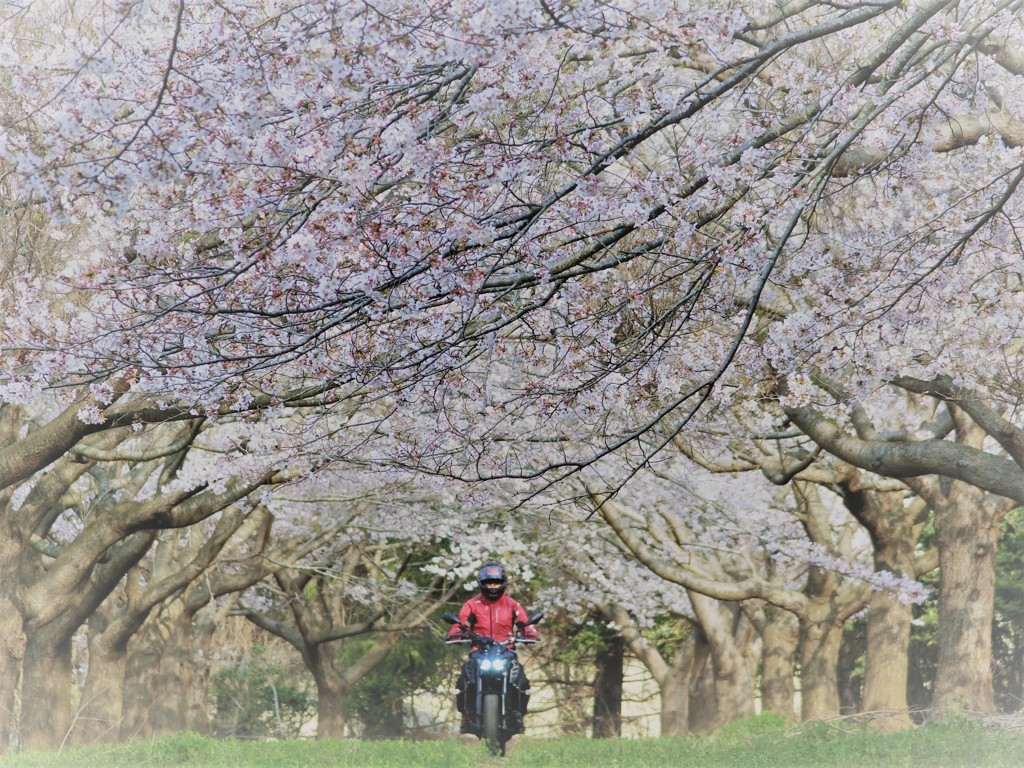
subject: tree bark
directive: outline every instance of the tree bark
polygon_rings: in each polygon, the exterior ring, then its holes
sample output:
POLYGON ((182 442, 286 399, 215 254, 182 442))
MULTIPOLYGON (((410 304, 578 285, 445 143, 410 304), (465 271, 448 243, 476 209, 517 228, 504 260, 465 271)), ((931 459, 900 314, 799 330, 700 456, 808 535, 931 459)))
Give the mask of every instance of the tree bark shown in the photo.
POLYGON ((693 659, 688 688, 689 696, 688 731, 699 734, 713 731, 718 720, 718 702, 714 682, 714 667, 711 646, 702 628, 698 626, 694 632, 693 659))
POLYGON ((341 740, 345 738, 345 732, 348 716, 348 705, 350 694, 350 687, 331 659, 325 658, 328 648, 318 647, 311 652, 313 660, 309 668, 313 675, 317 691, 317 730, 316 739, 321 740, 341 740))
MULTIPOLYGON (((944 477, 908 478, 907 483, 924 499, 934 513, 940 578, 939 609, 938 665, 931 703, 931 719, 942 720, 952 715, 985 716, 996 712, 992 673, 992 625, 994 610, 996 557, 1001 520, 1015 504, 1009 499, 987 492, 983 486, 944 477)), ((959 406, 948 405, 955 427, 956 447, 980 453, 989 434, 973 418, 985 421, 992 416, 979 402, 967 400, 971 415, 959 406)))
POLYGON ((29 749, 55 748, 63 744, 69 736, 71 725, 71 693, 70 654, 71 640, 75 632, 112 592, 125 573, 144 555, 152 541, 152 535, 140 533, 126 538, 108 552, 106 560, 93 568, 85 581, 69 584, 43 570, 40 562, 23 558, 23 578, 36 591, 49 584, 53 601, 63 606, 63 611, 55 615, 48 611, 45 620, 39 620, 34 614, 24 613, 27 643, 22 686, 22 721, 21 726, 23 746, 29 749), (44 574, 31 580, 26 574, 34 569, 44 574), (66 649, 67 672, 62 664, 66 649))
POLYGON ((765 610, 767 620, 762 631, 762 671, 761 682, 762 710, 780 714, 788 724, 796 721, 795 696, 795 659, 799 636, 799 621, 791 612, 768 605, 765 610))
MULTIPOLYGON (((909 715, 907 697, 910 633, 912 608, 887 591, 873 591, 869 602, 866 645, 866 659, 863 683, 861 710, 869 718, 868 725, 873 730, 888 732, 912 727, 913 722, 909 715)), ((891 572, 898 577, 917 578, 915 549, 926 514, 920 500, 908 506, 903 493, 862 490, 843 493, 847 508, 865 528, 872 539, 875 572, 891 572)))
MULTIPOLYGON (((16 716, 17 686, 21 673, 26 644, 22 617, 18 608, 11 598, 11 593, 14 587, 13 578, 17 568, 17 560, 10 555, 11 546, 0 542, 0 755, 12 747, 17 729, 16 716)), ((0 529, 1 537, 6 526, 0 529)))
POLYGON ((882 592, 873 592, 870 598, 867 629, 867 646, 861 709, 870 719, 867 724, 871 730, 886 732, 913 727, 913 722, 909 715, 907 700, 907 688, 909 661, 908 657, 912 611, 911 606, 900 602, 895 596, 882 592))
POLYGON ((709 646, 711 657, 711 682, 715 696, 714 717, 711 723, 711 730, 716 730, 731 721, 754 715, 754 678, 759 648, 755 654, 753 647, 757 640, 752 626, 738 603, 725 603, 691 591, 690 600, 709 646))
POLYGON ((853 464, 888 477, 902 478, 934 510, 940 571, 939 658, 932 702, 932 717, 942 719, 955 712, 978 717, 995 712, 991 667, 991 631, 994 591, 994 570, 1000 520, 1013 505, 1024 500, 1024 475, 1018 462, 1021 431, 970 392, 955 387, 947 376, 927 382, 904 377, 895 381, 899 387, 946 402, 956 440, 940 439, 883 441, 867 427, 852 436, 811 408, 786 409, 793 421, 827 451, 853 464), (986 439, 992 437, 1014 458, 984 450, 986 439))
POLYGON ((397 636, 391 632, 376 639, 373 646, 345 669, 340 669, 337 659, 341 656, 338 641, 319 644, 305 648, 303 654, 316 684, 318 695, 317 709, 318 713, 317 739, 328 739, 341 740, 345 738, 345 731, 348 719, 348 706, 352 688, 383 661, 397 642, 397 636))
POLYGON ((167 631, 157 617, 152 617, 129 642, 125 673, 124 701, 121 732, 121 739, 145 739, 154 735, 152 724, 152 711, 157 705, 156 699, 161 696, 180 696, 180 691, 161 690, 158 686, 155 671, 161 663, 162 655, 166 642, 165 636, 167 631))
POLYGON ((192 617, 181 613, 173 617, 169 624, 169 629, 159 663, 153 678, 154 689, 161 692, 150 712, 150 733, 156 736, 186 731, 189 727, 189 692, 192 686, 193 670, 193 656, 191 643, 192 617))
POLYGON ((113 742, 119 740, 124 700, 125 674, 127 659, 127 641, 104 634, 111 609, 106 604, 90 618, 88 636, 89 650, 88 667, 81 699, 72 734, 71 743, 75 745, 84 745, 113 742))
POLYGON ((992 628, 995 588, 995 566, 1000 520, 1009 507, 986 499, 982 490, 954 482, 947 499, 938 501, 935 524, 939 553, 940 570, 938 667, 931 706, 933 719, 944 719, 953 714, 984 716, 996 713, 992 674, 992 628))
POLYGON ((22 747, 26 751, 54 749, 60 746, 71 729, 71 639, 60 632, 40 632, 31 637, 27 643, 23 666, 21 727, 22 747))
POLYGON ((840 710, 837 676, 836 672, 842 636, 842 623, 836 620, 834 613, 826 602, 816 600, 811 610, 800 619, 800 639, 799 643, 801 694, 801 720, 831 719, 839 716, 840 710))
POLYGON ((233 593, 231 598, 218 603, 209 603, 196 613, 193 623, 191 652, 192 664, 191 684, 187 692, 187 721, 189 730, 201 734, 210 734, 211 726, 208 708, 209 681, 213 656, 212 649, 215 632, 235 605, 239 597, 239 593, 233 593))
POLYGON ((694 645, 692 641, 688 641, 676 650, 676 656, 658 680, 661 703, 659 718, 661 736, 676 736, 689 733, 690 699, 689 689, 694 657, 693 658, 694 645))

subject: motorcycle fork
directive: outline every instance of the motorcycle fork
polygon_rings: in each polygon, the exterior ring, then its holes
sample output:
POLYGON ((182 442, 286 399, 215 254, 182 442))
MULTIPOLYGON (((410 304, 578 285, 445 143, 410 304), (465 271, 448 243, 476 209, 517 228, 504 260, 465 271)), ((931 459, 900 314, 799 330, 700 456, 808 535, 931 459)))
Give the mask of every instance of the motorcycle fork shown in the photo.
MULTIPOLYGON (((499 721, 502 728, 506 728, 507 694, 509 679, 507 672, 502 674, 499 689, 500 694, 499 699, 500 704, 499 721)), ((486 692, 484 688, 489 687, 485 683, 485 677, 478 668, 477 673, 475 719, 480 723, 483 711, 483 698, 486 692)))

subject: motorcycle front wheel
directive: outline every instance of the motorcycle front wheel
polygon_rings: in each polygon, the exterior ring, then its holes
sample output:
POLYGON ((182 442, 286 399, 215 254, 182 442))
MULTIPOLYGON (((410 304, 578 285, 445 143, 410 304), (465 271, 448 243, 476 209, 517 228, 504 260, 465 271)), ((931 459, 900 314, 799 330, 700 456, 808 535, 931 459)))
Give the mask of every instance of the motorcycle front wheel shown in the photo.
POLYGON ((482 736, 488 748, 492 754, 504 754, 504 744, 501 738, 500 723, 500 697, 497 693, 484 694, 482 705, 482 736))

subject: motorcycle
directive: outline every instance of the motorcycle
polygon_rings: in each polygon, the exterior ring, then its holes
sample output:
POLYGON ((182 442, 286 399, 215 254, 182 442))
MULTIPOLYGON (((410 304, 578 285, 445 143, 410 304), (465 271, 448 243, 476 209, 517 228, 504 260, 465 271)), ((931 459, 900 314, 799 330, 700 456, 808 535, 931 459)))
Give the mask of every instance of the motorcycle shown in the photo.
POLYGON ((444 620, 461 628, 462 636, 456 639, 448 639, 447 644, 471 645, 475 649, 469 656, 475 667, 475 695, 466 697, 464 714, 469 718, 471 731, 484 741, 491 753, 504 755, 506 742, 519 731, 515 716, 522 714, 513 711, 509 701, 512 684, 510 675, 514 662, 518 661, 514 645, 540 642, 536 639, 523 637, 523 632, 527 626, 537 624, 543 616, 543 612, 538 612, 528 617, 527 621, 516 623, 517 633, 503 641, 475 633, 475 616, 470 616, 471 625, 462 624, 456 616, 449 614, 443 615, 444 620))

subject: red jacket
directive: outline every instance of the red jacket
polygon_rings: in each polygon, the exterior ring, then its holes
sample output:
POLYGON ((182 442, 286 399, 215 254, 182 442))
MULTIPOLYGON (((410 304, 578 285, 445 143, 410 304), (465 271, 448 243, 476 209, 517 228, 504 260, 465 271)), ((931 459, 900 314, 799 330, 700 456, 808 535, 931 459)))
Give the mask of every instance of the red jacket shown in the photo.
MULTIPOLYGON (((458 616, 461 623, 472 628, 474 633, 488 636, 499 641, 506 641, 516 634, 515 623, 528 621, 527 610, 518 602, 506 594, 493 601, 479 594, 464 602, 458 616), (476 625, 470 625, 469 618, 471 614, 476 616, 476 625)), ((524 630, 523 635, 528 638, 537 638, 536 628, 531 625, 524 630)), ((449 633, 449 638, 459 637, 462 631, 458 625, 453 625, 449 633)))

